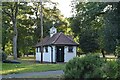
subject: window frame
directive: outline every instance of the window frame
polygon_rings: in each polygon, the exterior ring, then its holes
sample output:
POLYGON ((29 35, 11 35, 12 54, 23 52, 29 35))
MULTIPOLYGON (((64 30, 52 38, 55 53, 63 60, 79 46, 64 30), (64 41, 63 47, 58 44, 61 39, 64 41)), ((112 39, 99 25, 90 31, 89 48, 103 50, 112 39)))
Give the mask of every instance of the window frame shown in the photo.
POLYGON ((48 53, 48 46, 45 46, 44 48, 46 53, 48 53))
POLYGON ((68 46, 68 52, 73 53, 73 46, 68 46))
POLYGON ((36 51, 38 54, 38 48, 37 46, 36 51))
POLYGON ((37 47, 36 50, 37 53, 41 52, 41 48, 39 47, 37 47))

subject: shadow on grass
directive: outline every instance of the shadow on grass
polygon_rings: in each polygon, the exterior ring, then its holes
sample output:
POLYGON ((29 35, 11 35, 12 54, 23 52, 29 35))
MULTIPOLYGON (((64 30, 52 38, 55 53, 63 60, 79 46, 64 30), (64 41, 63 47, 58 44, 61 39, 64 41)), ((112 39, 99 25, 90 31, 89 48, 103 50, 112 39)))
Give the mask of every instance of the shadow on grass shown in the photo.
POLYGON ((26 62, 22 63, 21 61, 21 64, 12 64, 8 63, 10 64, 4 63, 3 62, 3 66, 2 64, 3 68, 1 72, 0 70, 0 74, 6 75, 7 74, 11 74, 16 73, 14 74, 21 73, 34 72, 39 72, 48 71, 59 70, 63 70, 64 68, 64 64, 44 64, 32 63, 26 62))
POLYGON ((19 73, 21 71, 26 69, 28 68, 20 68, 18 69, 8 70, 0 71, 0 73, 5 74, 3 75, 8 74, 19 73))

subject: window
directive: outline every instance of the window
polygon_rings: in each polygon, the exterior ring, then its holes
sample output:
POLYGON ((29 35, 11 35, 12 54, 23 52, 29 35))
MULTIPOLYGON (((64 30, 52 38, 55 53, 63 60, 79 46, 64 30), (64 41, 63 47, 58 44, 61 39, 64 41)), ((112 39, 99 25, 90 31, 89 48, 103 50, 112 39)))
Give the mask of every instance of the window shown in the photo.
POLYGON ((36 51, 37 52, 39 52, 38 48, 39 49, 37 46, 36 51))
POLYGON ((36 52, 41 52, 41 48, 39 47, 37 47, 36 50, 36 52))
POLYGON ((73 46, 69 46, 68 48, 68 52, 73 52, 73 46))
POLYGON ((36 52, 38 52, 38 48, 36 48, 36 52))
POLYGON ((48 52, 48 46, 45 47, 45 52, 48 52))

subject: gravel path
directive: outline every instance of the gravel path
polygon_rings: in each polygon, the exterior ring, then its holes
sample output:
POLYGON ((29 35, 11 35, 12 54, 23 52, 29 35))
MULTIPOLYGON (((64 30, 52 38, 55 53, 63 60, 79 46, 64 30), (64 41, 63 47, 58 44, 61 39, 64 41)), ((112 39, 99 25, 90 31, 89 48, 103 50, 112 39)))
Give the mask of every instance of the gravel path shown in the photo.
MULTIPOLYGON (((64 74, 63 70, 57 70, 55 71, 40 72, 36 72, 26 73, 18 74, 14 74, 2 75, 2 78, 23 78, 31 76, 41 76, 54 75, 60 75, 64 74)), ((0 76, 1 78, 1 74, 0 76)))

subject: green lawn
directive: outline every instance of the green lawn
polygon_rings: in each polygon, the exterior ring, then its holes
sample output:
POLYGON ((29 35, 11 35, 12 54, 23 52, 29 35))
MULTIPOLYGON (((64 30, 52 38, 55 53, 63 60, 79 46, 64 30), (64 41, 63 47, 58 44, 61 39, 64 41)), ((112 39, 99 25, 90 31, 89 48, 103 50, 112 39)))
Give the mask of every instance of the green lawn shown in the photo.
POLYGON ((33 58, 29 59, 31 58, 21 58, 19 61, 22 63, 20 64, 14 64, 6 63, 2 63, 2 70, 0 70, 0 74, 6 74, 19 73, 34 72, 51 71, 49 70, 63 70, 65 65, 66 64, 50 64, 42 63, 44 64, 38 63, 36 63, 33 58))

